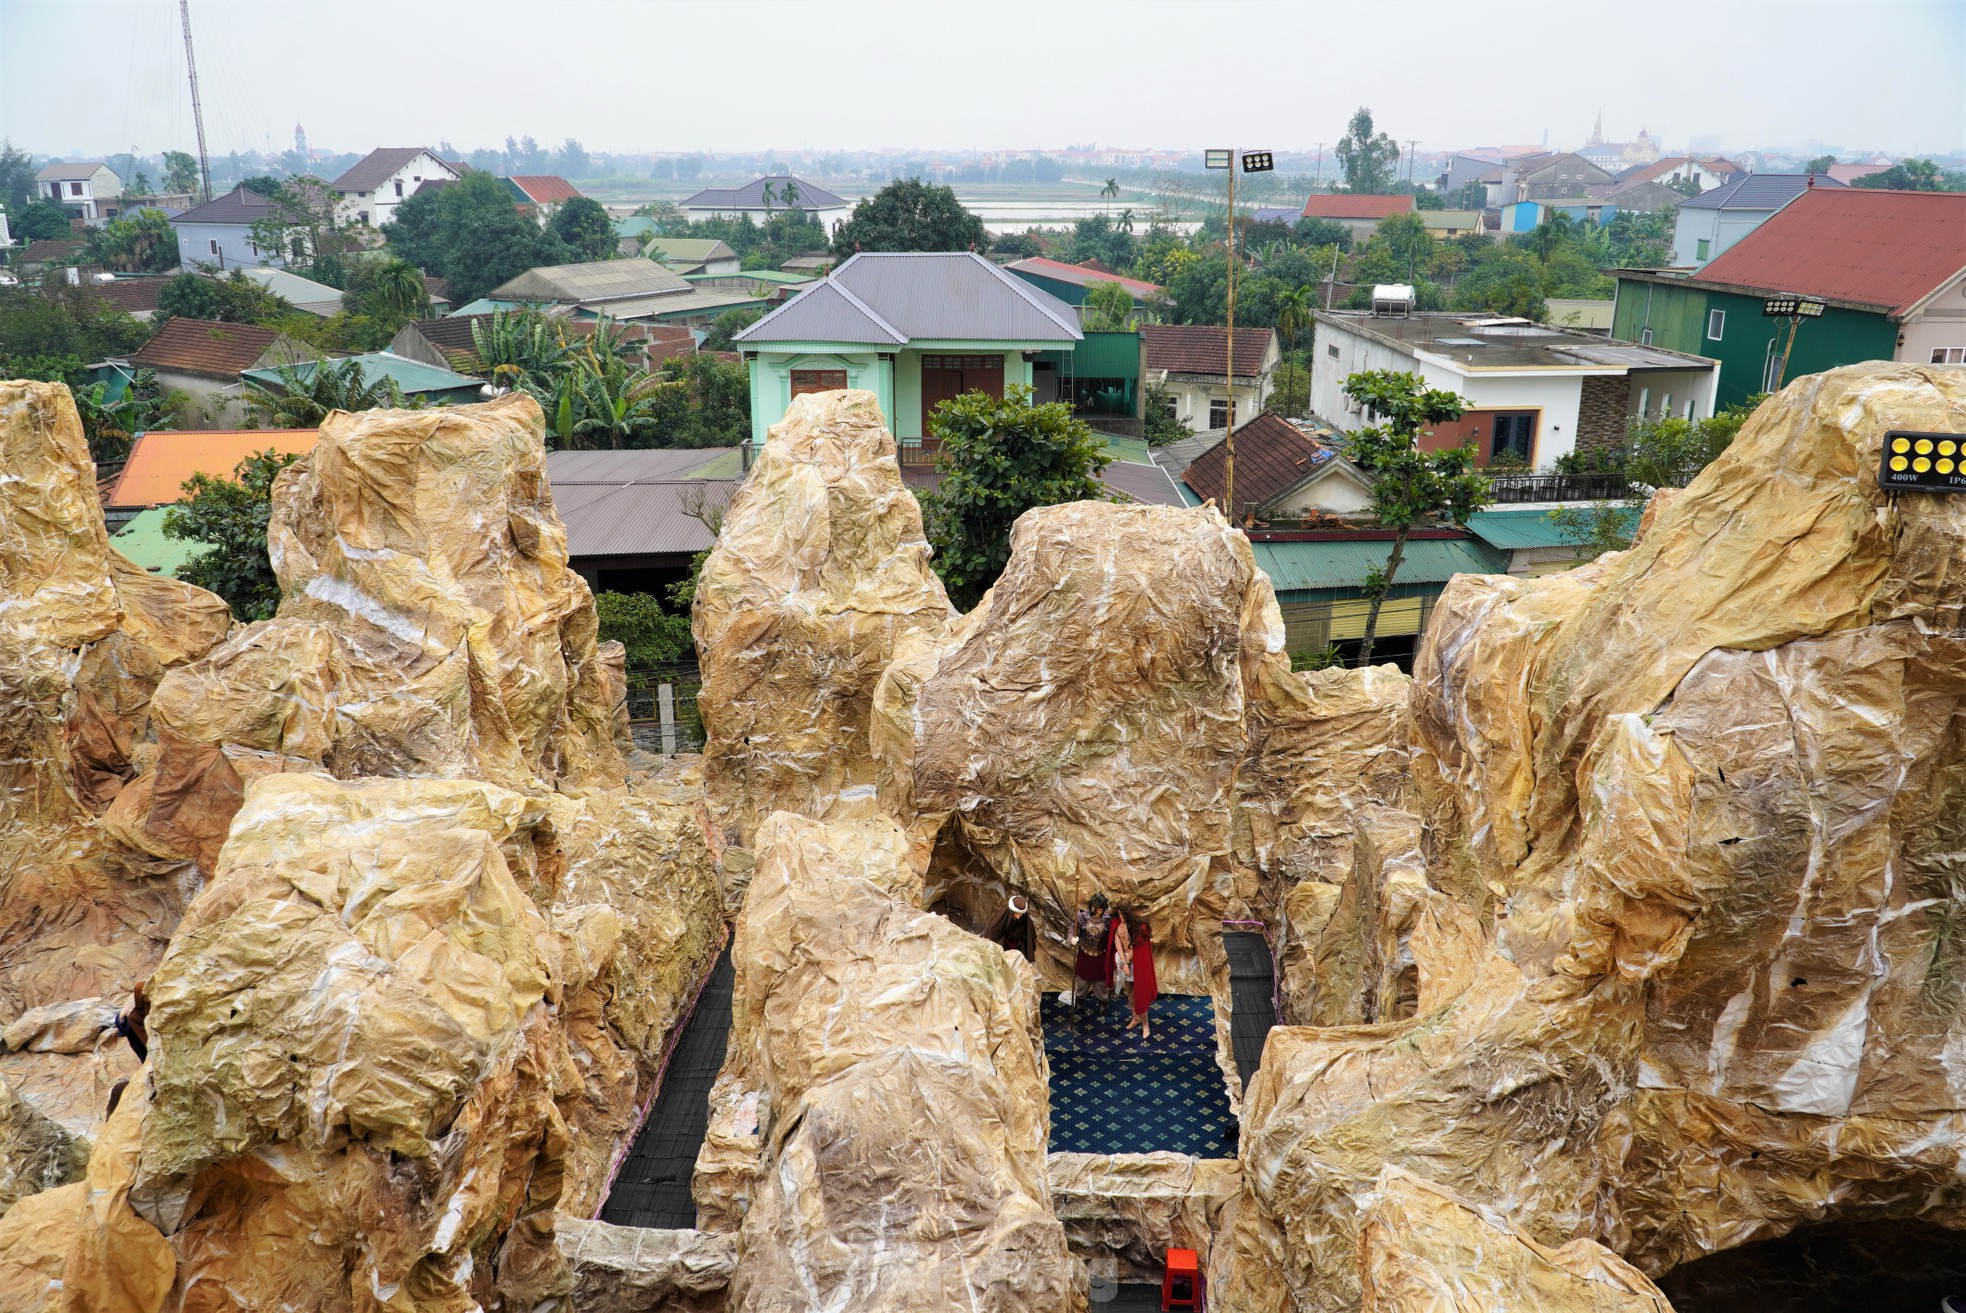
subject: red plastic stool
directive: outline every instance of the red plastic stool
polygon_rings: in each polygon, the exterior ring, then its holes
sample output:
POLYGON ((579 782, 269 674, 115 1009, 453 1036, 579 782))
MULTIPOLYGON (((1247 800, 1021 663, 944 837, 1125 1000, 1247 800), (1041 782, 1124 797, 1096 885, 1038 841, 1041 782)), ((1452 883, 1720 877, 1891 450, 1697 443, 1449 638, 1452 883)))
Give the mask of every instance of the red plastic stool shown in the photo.
POLYGON ((1201 1282, 1197 1252, 1191 1249, 1172 1248, 1167 1251, 1163 1283, 1162 1308, 1164 1312, 1178 1307, 1194 1310, 1202 1309, 1201 1282))

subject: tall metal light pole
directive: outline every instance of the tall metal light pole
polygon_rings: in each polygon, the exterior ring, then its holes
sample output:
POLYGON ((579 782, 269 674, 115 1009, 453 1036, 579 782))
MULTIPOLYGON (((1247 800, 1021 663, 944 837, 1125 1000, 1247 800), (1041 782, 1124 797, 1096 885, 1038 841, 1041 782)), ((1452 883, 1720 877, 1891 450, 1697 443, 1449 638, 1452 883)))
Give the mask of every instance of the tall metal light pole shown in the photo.
MULTIPOLYGON (((1235 234, 1236 216, 1235 204, 1236 150, 1210 150, 1205 153, 1205 165, 1209 168, 1224 168, 1228 169, 1227 256, 1227 334, 1225 354, 1225 379, 1228 395, 1225 442, 1224 493, 1224 509, 1232 525, 1236 520, 1233 486, 1237 394, 1234 370, 1234 341, 1236 277, 1235 234)), ((1240 158, 1242 172, 1270 172, 1274 166, 1271 151, 1245 153, 1240 158)))
POLYGON ((186 52, 192 105, 199 153, 199 161, 202 190, 201 200, 207 202, 211 200, 211 189, 207 148, 196 71, 188 9, 188 0, 180 0, 181 21, 186 52))

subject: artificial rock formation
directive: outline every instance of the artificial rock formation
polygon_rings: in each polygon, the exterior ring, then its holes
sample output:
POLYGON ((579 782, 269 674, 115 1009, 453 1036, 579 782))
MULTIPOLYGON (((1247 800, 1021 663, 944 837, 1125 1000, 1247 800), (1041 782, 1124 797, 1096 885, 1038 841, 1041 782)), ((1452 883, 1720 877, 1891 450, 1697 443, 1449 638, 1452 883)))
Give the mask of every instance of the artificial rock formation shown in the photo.
POLYGON ((1046 1065, 1037 1030, 1038 981, 1026 963, 909 902, 921 889, 900 830, 887 820, 826 825, 780 811, 756 833, 757 869, 735 941, 736 984, 727 1071, 757 1095, 760 1160, 739 1231, 731 1307, 744 1313, 785 1313, 812 1308, 1054 1310, 1082 1307, 1083 1295, 1045 1179, 1046 1065))
POLYGON ((758 825, 777 809, 823 819, 867 813, 876 776, 867 745, 870 702, 876 681, 899 645, 916 632, 938 633, 952 616, 946 595, 931 567, 918 503, 901 479, 893 444, 873 392, 850 390, 797 396, 726 511, 716 546, 704 564, 695 595, 694 630, 704 673, 701 693, 707 786, 716 824, 725 842, 747 847, 758 825))
POLYGON ((1873 364, 1802 379, 1762 405, 1727 452, 1676 497, 1655 499, 1633 549, 1544 580, 1460 576, 1448 586, 1417 661, 1413 698, 1415 806, 1425 821, 1425 880, 1379 878, 1380 909, 1358 925, 1412 982, 1414 1014, 1360 1027, 1278 1030, 1250 1092, 1243 1148, 1245 1191, 1214 1264, 1218 1299, 1251 1312, 1355 1307, 1365 1291, 1353 1254, 1381 1166, 1407 1167, 1548 1248, 1594 1239, 1654 1276, 1691 1259, 1817 1221, 1907 1218, 1964 1228, 1955 1167, 1966 1138, 1966 1084, 1953 1075, 1966 1044, 1966 979, 1946 928, 1959 913, 1960 781, 1966 778, 1966 503, 1940 495, 1884 495, 1874 479, 1887 429, 1966 431, 1966 383, 1950 370, 1873 364))

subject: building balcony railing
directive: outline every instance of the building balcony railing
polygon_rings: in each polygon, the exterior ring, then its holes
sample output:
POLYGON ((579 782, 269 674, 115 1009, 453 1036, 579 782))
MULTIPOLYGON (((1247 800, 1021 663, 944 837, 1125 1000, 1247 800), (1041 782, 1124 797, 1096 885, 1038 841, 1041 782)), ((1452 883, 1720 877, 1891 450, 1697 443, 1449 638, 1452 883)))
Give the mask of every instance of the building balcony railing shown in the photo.
POLYGON ((1625 475, 1612 473, 1585 474, 1503 474, 1493 476, 1490 481, 1494 504, 1500 505, 1547 502, 1595 501, 1621 500, 1633 494, 1625 475))

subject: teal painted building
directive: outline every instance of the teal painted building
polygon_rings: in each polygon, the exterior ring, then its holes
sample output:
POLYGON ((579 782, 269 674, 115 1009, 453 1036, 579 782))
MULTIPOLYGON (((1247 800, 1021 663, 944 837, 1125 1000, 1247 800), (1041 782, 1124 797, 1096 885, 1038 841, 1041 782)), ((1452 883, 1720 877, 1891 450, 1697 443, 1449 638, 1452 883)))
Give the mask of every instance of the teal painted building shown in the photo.
MULTIPOLYGON (((485 380, 384 351, 329 360, 328 364, 338 366, 350 360, 356 362, 364 382, 372 384, 382 379, 394 381, 406 399, 421 399, 429 404, 468 404, 483 400, 485 380)), ((278 371, 269 367, 245 370, 242 377, 277 392, 284 386, 278 371)), ((292 367, 303 381, 310 378, 319 361, 306 361, 292 367)))
POLYGON ((1640 271, 1618 270, 1612 338, 1705 356, 1720 361, 1715 408, 1737 405, 1803 375, 1864 361, 1894 359, 1899 329, 1887 307, 1823 298, 1827 309, 1820 318, 1801 321, 1779 383, 1776 376, 1789 334, 1789 320, 1762 315, 1766 297, 1791 294, 1777 289, 1755 289, 1640 271))
POLYGON ((921 448, 928 415, 940 402, 977 389, 998 397, 1013 385, 1035 386, 1041 359, 1074 350, 1084 339, 1074 309, 972 253, 858 253, 817 286, 803 292, 736 336, 750 373, 753 442, 761 445, 797 394, 847 388, 874 391, 892 432, 904 447, 921 448))

